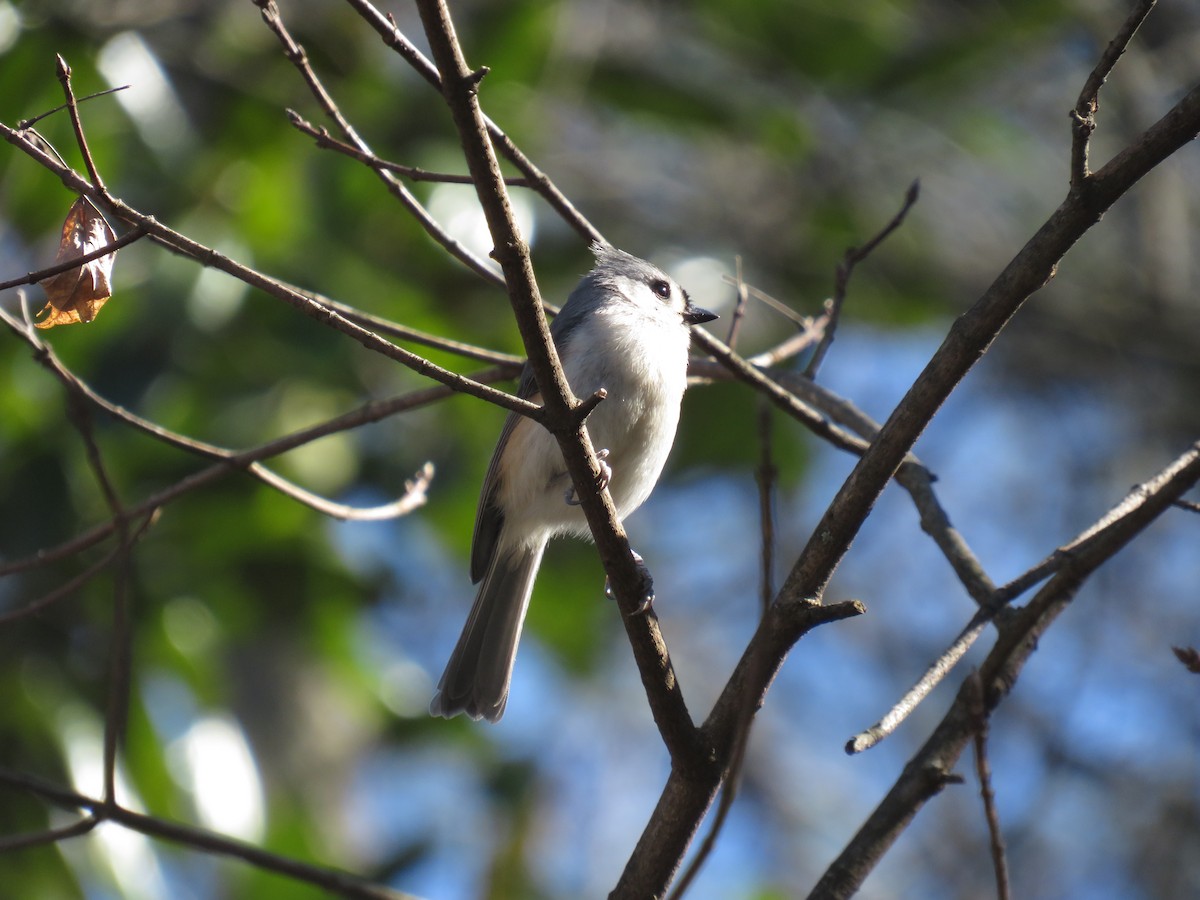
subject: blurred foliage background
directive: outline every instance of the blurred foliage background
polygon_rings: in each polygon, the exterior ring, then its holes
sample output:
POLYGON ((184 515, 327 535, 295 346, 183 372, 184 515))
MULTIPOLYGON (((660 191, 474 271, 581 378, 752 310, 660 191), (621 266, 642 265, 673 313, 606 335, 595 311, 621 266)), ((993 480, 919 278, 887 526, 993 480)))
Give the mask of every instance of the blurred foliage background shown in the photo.
MULTIPOLYGON (((238 474, 171 504, 134 552, 133 708, 121 775, 131 803, 303 858, 344 867, 427 897, 600 897, 612 886, 658 795, 667 767, 595 555, 582 543, 554 546, 539 579, 506 718, 498 727, 429 720, 424 709, 473 594, 465 571, 476 493, 503 414, 469 398, 458 398, 297 450, 270 464, 312 490, 359 505, 391 498, 427 459, 438 467, 428 506, 398 522, 337 524, 238 474)), ((1107 0, 878 0, 842 5, 796 0, 654 3, 559 1, 452 4, 469 61, 491 67, 481 95, 486 110, 615 244, 668 266, 701 304, 729 312, 735 257, 750 282, 806 314, 818 313, 844 249, 874 234, 920 177, 922 196, 909 221, 853 277, 845 321, 821 380, 882 420, 947 329, 1066 194, 1070 106, 1127 7, 1107 0)), ((360 165, 317 148, 287 124, 286 107, 316 122, 321 112, 249 0, 0 1, 0 120, 10 125, 62 103, 53 54, 70 62, 79 95, 124 83, 131 89, 82 106, 91 147, 112 193, 191 237, 275 276, 408 325, 514 353, 521 348, 503 295, 448 259, 360 165)), ((941 501, 997 582, 1012 578, 1080 531, 1197 436, 1200 321, 1196 300, 1198 154, 1191 146, 1150 175, 1082 242, 944 409, 916 450, 938 475, 941 501)), ((1200 892, 1200 714, 1196 684, 1170 655, 1171 644, 1199 644, 1197 521, 1182 510, 1162 520, 1094 580, 1044 643, 993 727, 992 764, 1017 897, 1184 897, 1200 892)), ((937 720, 956 678, 878 750, 849 759, 843 741, 877 719, 969 619, 972 605, 898 493, 888 490, 834 583, 831 596, 862 598, 870 615, 807 637, 790 658, 754 731, 742 791, 721 841, 689 896, 768 898, 803 895, 862 821, 937 720)), ((417 377, 242 285, 141 242, 120 252, 113 298, 95 323, 46 335, 68 366, 104 396, 170 428, 221 445, 243 448, 421 383, 417 377)), ((659 614, 694 715, 703 716, 753 627, 758 607, 757 404, 737 385, 692 390, 671 465, 656 494, 628 525, 656 577, 659 614)), ((114 584, 103 576, 41 613, 0 628, 0 764, 97 792, 114 584)), ((0 562, 62 542, 108 517, 56 382, 6 333, 0 344, 0 562)), ((440 99, 346 5, 330 0, 283 0, 282 14, 345 113, 380 155, 429 170, 464 170, 440 99)), ((86 839, 0 856, 3 890, 13 897, 317 897, 293 882, 105 826, 86 839)), ((970 778, 926 808, 863 889, 863 897, 986 896, 992 878, 984 819, 970 778)), ((1092 158, 1099 163, 1155 119, 1197 78, 1200 9, 1166 2, 1149 19, 1104 92, 1092 158)), ((71 195, 21 153, 0 149, 0 281, 49 264, 71 195)), ((778 574, 784 572, 852 462, 776 417, 778 574)), ((122 498, 131 504, 205 465, 97 415, 98 441, 122 498)), ((517 192, 545 296, 560 299, 589 264, 586 248, 546 207, 517 192)), ((20 607, 84 570, 104 549, 0 581, 0 611, 20 607)), ((469 187, 413 186, 446 227, 487 252, 469 187)), ((37 830, 69 819, 17 790, 2 790, 0 835, 37 830)), ((757 352, 789 334, 786 319, 752 305, 739 348, 757 352)), ((79 170, 68 118, 58 113, 37 128, 79 170)), ((425 46, 414 8, 385 4, 414 43, 425 46)), ((470 372, 475 364, 432 352, 434 361, 470 372)))

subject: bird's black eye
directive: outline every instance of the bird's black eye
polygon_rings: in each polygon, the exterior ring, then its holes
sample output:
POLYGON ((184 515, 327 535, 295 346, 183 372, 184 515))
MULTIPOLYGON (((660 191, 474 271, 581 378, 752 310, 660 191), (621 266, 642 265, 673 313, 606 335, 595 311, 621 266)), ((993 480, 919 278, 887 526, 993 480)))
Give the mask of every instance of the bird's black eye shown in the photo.
POLYGON ((671 286, 667 281, 659 279, 651 282, 650 286, 653 292, 662 299, 669 299, 671 295, 671 286))

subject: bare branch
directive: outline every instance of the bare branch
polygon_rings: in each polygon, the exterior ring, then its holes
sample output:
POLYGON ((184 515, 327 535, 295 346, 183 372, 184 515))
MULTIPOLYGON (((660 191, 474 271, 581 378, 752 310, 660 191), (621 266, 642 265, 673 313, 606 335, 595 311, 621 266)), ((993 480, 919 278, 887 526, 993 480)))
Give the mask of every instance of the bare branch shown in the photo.
MULTIPOLYGON (((736 797, 745 761, 751 728, 759 705, 756 697, 746 696, 740 707, 740 716, 730 756, 729 767, 721 782, 720 799, 709 830, 689 864, 670 891, 670 900, 681 900, 714 848, 736 797)), ((774 595, 773 576, 774 530, 772 500, 776 473, 771 450, 771 406, 763 400, 759 410, 760 463, 756 471, 756 480, 759 486, 762 570, 760 621, 768 616, 774 595)), ((763 672, 758 670, 746 678, 747 690, 755 690, 762 680, 763 672)), ((771 663, 761 655, 756 659, 761 667, 771 663)))
MULTIPOLYGON (((542 196, 555 212, 588 244, 602 239, 602 235, 557 188, 550 179, 535 166, 497 125, 484 115, 483 121, 492 145, 498 153, 508 159, 528 181, 528 186, 542 196)), ((391 16, 385 16, 367 0, 347 0, 348 4, 380 35, 386 45, 394 50, 412 66, 415 71, 441 93, 443 89, 442 79, 437 67, 429 60, 400 32, 391 16)), ((467 78, 474 74, 467 72, 467 78)))
POLYGON ((1082 192, 1091 176, 1088 157, 1091 136, 1096 127, 1096 114, 1098 110, 1100 90, 1139 28, 1156 4, 1156 0, 1138 0, 1120 29, 1110 42, 1094 68, 1086 80, 1075 105, 1071 111, 1072 125, 1072 141, 1070 171, 1070 184, 1073 192, 1082 192))
POLYGON ((663 895, 726 775, 743 715, 759 708, 787 650, 814 627, 862 614, 866 609, 855 601, 826 605, 809 602, 773 603, 756 631, 702 729, 708 751, 707 766, 673 767, 658 803, 610 896, 610 900, 639 900, 663 895))
POLYGON ((89 833, 100 821, 93 816, 89 815, 71 824, 34 833, 13 835, 0 837, 0 853, 13 852, 56 843, 89 833))
POLYGON ((834 446, 860 455, 867 450, 866 442, 832 424, 795 394, 768 375, 753 366, 712 335, 694 326, 692 330, 693 340, 731 373, 733 377, 754 387, 776 406, 834 446))
POLYGON ((864 260, 892 233, 901 225, 919 197, 919 181, 914 180, 907 191, 901 208, 884 227, 862 247, 852 247, 847 250, 836 271, 835 289, 827 310, 827 320, 823 335, 807 365, 803 375, 813 380, 833 341, 846 297, 849 280, 855 267, 864 260))
MULTIPOLYGON (((1052 277, 1061 259, 1076 241, 1095 224, 1106 209, 1152 168, 1200 132, 1200 88, 1194 89, 1094 177, 1086 199, 1072 192, 967 313, 955 322, 945 340, 842 485, 797 560, 771 609, 816 603, 885 485, 899 468, 927 423, 1024 302, 1052 277)), ((720 781, 718 773, 712 783, 695 778, 690 796, 677 782, 669 781, 659 805, 628 864, 616 894, 623 896, 651 896, 662 890, 674 871, 695 827, 691 815, 703 815, 720 781)), ((951 776, 949 768, 931 762, 905 770, 916 773, 900 790, 905 823, 919 805, 942 788, 951 776)), ((858 843, 847 849, 857 860, 848 878, 839 862, 828 876, 839 884, 857 884, 895 836, 890 819, 887 841, 871 839, 875 855, 863 864, 858 843)), ((704 727, 705 733, 729 733, 737 720, 736 705, 742 693, 732 692, 733 679, 704 727)), ((1073 557, 1038 596, 1050 593, 1066 602, 1079 583, 1062 579, 1080 574, 1073 557)), ((826 892, 824 880, 816 896, 848 896, 840 889, 826 892)), ((780 661, 790 645, 779 646, 780 661)), ((746 666, 750 648, 738 666, 746 666)), ((706 348, 716 341, 705 339, 706 348)))
MULTIPOLYGON (((471 177, 467 175, 433 172, 419 168, 389 161, 332 137, 327 129, 314 126, 293 110, 286 110, 290 122, 298 130, 314 139, 316 146, 323 149, 330 149, 356 160, 373 169, 382 169, 407 178, 411 181, 467 185, 472 184, 471 177)), ((525 178, 506 178, 505 182, 508 187, 530 187, 530 181, 525 178)))
POLYGON ((740 327, 749 298, 749 290, 743 278, 742 258, 738 255, 735 259, 735 276, 734 283, 736 290, 736 300, 727 336, 726 341, 731 350, 736 347, 740 327))
MULTIPOLYGON (((1004 621, 999 639, 978 671, 983 690, 984 715, 989 715, 1011 690, 1042 635, 1076 595, 1087 578, 1172 505, 1173 501, 1200 482, 1200 443, 1195 444, 1152 479, 1134 490, 1087 534, 1058 573, 1031 600, 1004 621)), ((949 711, 873 813, 816 885, 809 898, 843 898, 851 896, 924 803, 937 793, 977 728, 978 716, 972 712, 972 689, 964 683, 949 711)))
MULTIPOLYGON (((367 156, 374 156, 369 147, 342 113, 310 65, 303 47, 294 39, 284 24, 275 0, 253 0, 260 10, 264 21, 283 46, 285 55, 299 71, 320 106, 352 144, 367 156)), ((477 256, 446 232, 402 183, 384 166, 371 166, 390 191, 429 235, 452 255, 486 281, 500 283, 499 277, 491 264, 477 256)))
POLYGON ((770 406, 763 401, 759 410, 759 430, 760 460, 755 472, 759 493, 760 531, 761 539, 761 583, 760 587, 761 611, 764 617, 775 594, 774 577, 774 550, 775 544, 773 498, 778 470, 774 463, 772 449, 772 422, 770 406))
MULTIPOLYGON (((126 511, 130 520, 152 515, 157 509, 178 498, 246 467, 251 463, 277 455, 332 433, 383 419, 400 412, 443 400, 453 392, 445 386, 437 385, 381 401, 373 401, 327 421, 289 434, 262 445, 239 453, 197 472, 154 494, 126 511)), ((0 565, 0 577, 50 564, 75 555, 95 545, 113 533, 115 525, 111 521, 93 527, 86 532, 58 546, 38 552, 32 556, 0 565)), ((480 374, 480 378, 506 378, 508 373, 498 370, 490 370, 480 374)))
POLYGON ((90 178, 93 185, 101 191, 105 190, 104 185, 94 161, 84 133, 75 96, 71 86, 71 69, 61 55, 57 55, 56 60, 58 77, 66 98, 66 106, 68 110, 78 146, 90 178))
POLYGON ((302 862, 214 832, 127 809, 114 802, 94 798, 27 774, 0 769, 0 783, 23 790, 59 806, 88 812, 90 825, 85 828, 81 822, 67 829, 54 840, 85 833, 101 821, 111 821, 144 835, 183 845, 201 852, 240 860, 265 871, 273 872, 353 900, 418 900, 412 896, 365 880, 340 870, 302 862))
MULTIPOLYGON (((237 456, 237 452, 178 434, 108 401, 62 364, 52 349, 30 327, 23 327, 1 309, 0 320, 32 345, 36 352, 35 358, 54 374, 69 391, 85 398, 115 418, 171 446, 209 458, 231 460, 237 456)), ((372 521, 393 518, 406 515, 424 504, 426 490, 433 474, 433 463, 426 463, 415 481, 406 483, 405 493, 395 501, 369 508, 355 507, 327 500, 274 473, 257 461, 245 466, 245 471, 284 494, 326 515, 343 520, 372 521)))
MULTIPOLYGON (((69 106, 65 103, 57 107, 52 108, 32 117, 20 121, 17 125, 17 130, 29 130, 40 120, 68 108, 69 106)), ((76 103, 79 104, 128 89, 130 85, 123 85, 94 92, 83 97, 77 98, 76 103)))
POLYGON ((972 674, 967 683, 970 693, 971 713, 976 716, 976 730, 974 736, 974 753, 976 770, 989 833, 993 865, 996 878, 998 900, 1011 900, 1005 845, 991 781, 991 772, 987 752, 987 744, 989 729, 989 720, 984 710, 982 684, 977 672, 972 674))
POLYGON ((286 302, 310 317, 354 339, 364 346, 460 392, 470 394, 539 421, 542 415, 540 407, 520 398, 494 389, 436 365, 420 356, 395 345, 353 322, 308 295, 244 265, 163 225, 153 218, 139 212, 122 201, 94 188, 76 173, 52 159, 23 134, 0 123, 0 134, 48 170, 59 176, 67 187, 92 198, 132 226, 142 226, 151 239, 174 252, 226 273, 249 285, 286 302))
POLYGON ((870 749, 894 732, 932 691, 953 669, 983 632, 995 615, 989 610, 982 610, 977 613, 949 647, 926 671, 914 686, 899 700, 879 722, 849 740, 844 749, 847 754, 856 754, 870 749))
POLYGON ((130 596, 129 591, 130 555, 133 543, 130 518, 108 472, 96 440, 87 398, 70 380, 63 380, 68 389, 67 405, 68 416, 84 444, 89 465, 112 514, 112 521, 119 541, 112 560, 114 565, 112 631, 109 647, 109 676, 106 713, 104 721, 103 764, 104 797, 107 803, 115 803, 117 754, 124 737, 128 720, 131 658, 130 596))
MULTIPOLYGON (((0 613, 0 625, 5 625, 22 618, 37 614, 57 602, 70 596, 107 568, 123 554, 123 548, 119 545, 78 575, 46 594, 17 608, 0 613)), ((153 513, 144 517, 140 524, 130 537, 131 543, 135 543, 156 522, 157 516, 153 513)))
POLYGON ((1093 177, 1093 187, 1086 202, 1071 193, 967 313, 957 319, 946 338, 856 466, 823 517, 784 586, 783 594, 798 597, 819 595, 885 485, 931 418, 1019 307, 1052 277, 1060 260, 1072 246, 1126 190, 1171 153, 1192 140, 1200 128, 1200 88, 1195 88, 1144 134, 1093 177))
POLYGON ((522 357, 431 334, 363 311, 351 306, 317 294, 311 294, 313 298, 336 311, 350 321, 368 328, 376 332, 411 341, 430 347, 456 354, 462 357, 509 368, 514 379, 519 375, 525 361, 522 357))
POLYGON ((138 225, 113 241, 96 250, 63 261, 12 280, 0 282, 0 291, 26 285, 34 285, 53 276, 80 266, 115 252, 145 236, 147 231, 138 225))

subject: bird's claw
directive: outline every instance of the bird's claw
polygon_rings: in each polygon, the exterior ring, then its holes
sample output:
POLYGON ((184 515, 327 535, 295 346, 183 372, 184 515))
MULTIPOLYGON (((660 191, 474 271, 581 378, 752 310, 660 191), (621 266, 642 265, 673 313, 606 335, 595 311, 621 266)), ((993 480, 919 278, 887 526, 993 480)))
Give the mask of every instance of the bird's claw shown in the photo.
MULTIPOLYGON (((642 616, 651 610, 655 598, 652 577, 643 560, 637 552, 630 550, 642 580, 643 595, 637 608, 632 612, 630 616, 642 616)), ((616 601, 615 594, 612 589, 610 580, 606 576, 605 587, 605 595, 608 599, 616 601)))
POLYGON ((607 448, 597 451, 596 456, 599 464, 600 472, 600 476, 598 482, 598 487, 601 491, 607 488, 611 480, 613 472, 611 467, 606 462, 610 452, 607 448))
MULTIPOLYGON (((605 462, 609 454, 609 449, 601 449, 595 453, 600 467, 600 474, 597 485, 601 491, 607 488, 612 476, 612 468, 605 462)), ((564 493, 565 503, 570 506, 578 506, 581 502, 576 493, 574 485, 570 485, 564 493)))

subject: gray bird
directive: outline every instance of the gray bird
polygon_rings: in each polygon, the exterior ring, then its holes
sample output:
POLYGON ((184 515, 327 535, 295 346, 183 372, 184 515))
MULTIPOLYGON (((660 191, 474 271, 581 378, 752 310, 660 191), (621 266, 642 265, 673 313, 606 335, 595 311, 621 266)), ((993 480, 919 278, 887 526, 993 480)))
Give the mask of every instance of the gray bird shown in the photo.
MULTIPOLYGON (((674 441, 686 379, 690 326, 715 319, 717 315, 692 305, 686 292, 656 266, 604 243, 595 243, 596 267, 583 277, 552 324, 551 333, 568 382, 577 397, 588 397, 603 387, 608 394, 586 420, 590 436, 609 478, 608 490, 622 520, 650 496, 674 441)), ((461 713, 495 722, 504 714, 521 630, 539 565, 549 538, 564 534, 591 537, 555 438, 536 422, 514 413, 506 419, 484 480, 474 530, 471 560, 471 581, 481 583, 475 601, 430 705, 431 714, 448 718, 461 713)), ((537 403, 542 402, 528 365, 519 382, 518 395, 537 403)))

